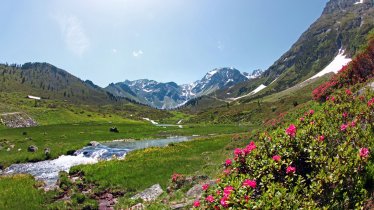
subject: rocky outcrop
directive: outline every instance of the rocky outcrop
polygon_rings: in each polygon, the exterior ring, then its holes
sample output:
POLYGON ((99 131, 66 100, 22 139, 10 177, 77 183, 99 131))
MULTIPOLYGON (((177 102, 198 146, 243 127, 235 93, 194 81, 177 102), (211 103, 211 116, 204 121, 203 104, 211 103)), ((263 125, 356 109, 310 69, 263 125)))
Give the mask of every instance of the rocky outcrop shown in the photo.
POLYGON ((16 112, 12 113, 4 113, 0 115, 0 122, 6 126, 10 128, 14 128, 29 127, 37 126, 37 122, 25 113, 21 112, 16 112))
POLYGON ((132 199, 139 199, 139 198, 147 202, 156 200, 160 195, 164 192, 159 184, 156 184, 152 186, 151 187, 146 189, 138 194, 132 197, 132 199))

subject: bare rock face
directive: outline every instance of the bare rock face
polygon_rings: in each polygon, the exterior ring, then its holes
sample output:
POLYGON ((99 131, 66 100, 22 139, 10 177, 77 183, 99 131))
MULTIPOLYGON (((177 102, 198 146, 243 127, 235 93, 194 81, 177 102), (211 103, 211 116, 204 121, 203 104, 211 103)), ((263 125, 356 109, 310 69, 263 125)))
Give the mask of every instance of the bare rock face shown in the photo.
POLYGON ((146 189, 138 194, 132 197, 132 199, 137 199, 139 198, 147 202, 149 201, 153 201, 157 199, 163 192, 163 191, 160 185, 158 184, 156 184, 152 186, 151 187, 146 189))

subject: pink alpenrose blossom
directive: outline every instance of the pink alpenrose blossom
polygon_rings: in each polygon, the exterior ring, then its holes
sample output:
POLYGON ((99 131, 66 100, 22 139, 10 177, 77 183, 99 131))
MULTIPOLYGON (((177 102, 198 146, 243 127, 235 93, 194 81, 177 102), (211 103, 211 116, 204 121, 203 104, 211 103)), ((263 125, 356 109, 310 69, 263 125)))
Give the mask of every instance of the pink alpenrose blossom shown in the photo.
POLYGON ((342 124, 340 128, 341 131, 345 131, 347 129, 348 125, 346 124, 342 124))
POLYGON ((211 195, 210 195, 206 197, 206 201, 211 202, 209 203, 213 203, 215 201, 213 196, 211 195))
POLYGON ((209 184, 204 184, 203 186, 202 184, 202 188, 204 191, 208 190, 209 186, 209 184))
POLYGON ((288 174, 297 172, 296 171, 296 168, 291 166, 288 166, 286 170, 287 175, 288 174))
POLYGON ((275 161, 278 162, 281 160, 281 156, 277 155, 275 155, 271 158, 275 161))
POLYGON ((374 98, 373 98, 369 100, 367 104, 369 107, 373 105, 374 103, 374 98))
POLYGON ((200 206, 200 202, 201 201, 198 200, 194 201, 193 206, 194 207, 196 208, 200 206))
POLYGON ((296 135, 297 128, 296 127, 294 124, 291 124, 286 130, 286 134, 290 136, 291 137, 295 137, 296 135))
POLYGON ((350 89, 346 89, 346 91, 345 91, 347 95, 352 95, 352 93, 350 89))
POLYGON ((224 189, 224 193, 223 191, 224 195, 225 196, 231 195, 229 194, 235 189, 231 186, 226 186, 224 189))
POLYGON ((309 110, 309 115, 313 115, 314 114, 314 110, 309 110))
POLYGON ((367 158, 369 155, 369 149, 367 148, 360 148, 359 151, 359 156, 363 158, 367 158))
POLYGON ((256 181, 254 180, 247 179, 243 181, 243 186, 246 187, 256 188, 256 181))
POLYGON ((230 166, 232 164, 232 160, 230 159, 226 159, 225 164, 226 166, 230 166))
POLYGON ((345 112, 342 114, 343 118, 347 118, 348 117, 348 113, 346 112, 345 112))
POLYGON ((325 137, 324 135, 320 135, 318 138, 318 139, 320 142, 324 141, 325 137))
POLYGON ((223 196, 220 201, 220 203, 223 207, 227 208, 228 206, 228 196, 223 196))

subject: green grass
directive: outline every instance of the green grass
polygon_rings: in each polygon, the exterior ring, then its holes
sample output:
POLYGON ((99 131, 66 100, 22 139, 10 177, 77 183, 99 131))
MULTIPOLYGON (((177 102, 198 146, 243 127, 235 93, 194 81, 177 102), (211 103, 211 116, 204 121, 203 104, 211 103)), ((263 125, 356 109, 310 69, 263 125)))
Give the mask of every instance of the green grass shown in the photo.
POLYGON ((86 145, 91 141, 108 141, 118 139, 134 139, 138 140, 142 139, 159 138, 178 135, 181 136, 202 135, 244 132, 248 130, 248 127, 232 125, 187 125, 182 128, 176 127, 159 127, 146 123, 140 122, 129 121, 125 122, 117 123, 100 122, 54 125, 41 126, 28 128, 4 129, 0 130, 0 146, 3 146, 0 150, 0 165, 5 167, 13 163, 44 160, 46 157, 44 154, 44 148, 51 148, 51 158, 56 158, 60 155, 65 154, 69 151, 79 149, 86 145), (28 146, 35 145, 40 149, 37 152, 33 153, 27 151, 28 146), (114 126, 119 129, 119 133, 115 133, 109 132, 109 128, 114 126), (9 152, 7 148, 11 147, 14 146, 9 152))
POLYGON ((202 174, 214 176, 221 167, 220 165, 231 150, 224 148, 232 141, 230 136, 225 135, 223 136, 199 139, 188 142, 185 142, 162 148, 150 148, 129 153, 124 160, 120 160, 105 162, 101 162, 97 164, 80 166, 75 167, 70 171, 84 171, 85 181, 94 183, 102 189, 114 188, 119 189, 126 189, 126 191, 137 191, 142 190, 158 182, 164 189, 169 181, 172 174, 177 173, 192 175, 202 174))
POLYGON ((25 209, 32 210, 36 210, 43 209, 43 205, 46 198, 46 194, 41 190, 39 190, 34 187, 37 183, 31 176, 25 175, 18 175, 10 177, 6 176, 4 177, 0 177, 0 209, 4 209, 21 210, 25 209))

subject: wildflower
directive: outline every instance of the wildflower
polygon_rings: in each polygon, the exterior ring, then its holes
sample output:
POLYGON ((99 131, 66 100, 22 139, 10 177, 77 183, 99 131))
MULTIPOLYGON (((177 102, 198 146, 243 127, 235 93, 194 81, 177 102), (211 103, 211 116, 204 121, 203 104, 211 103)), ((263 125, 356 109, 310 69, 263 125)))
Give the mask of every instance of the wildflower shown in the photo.
POLYGON ((200 202, 201 201, 198 200, 194 201, 193 206, 194 207, 196 208, 200 206, 200 202))
POLYGON ((286 170, 287 175, 288 174, 291 173, 295 173, 296 169, 295 167, 289 166, 288 166, 286 170))
POLYGON ((249 154, 250 152, 256 148, 256 146, 254 142, 252 141, 251 140, 250 144, 248 144, 244 150, 243 150, 245 155, 249 154))
POLYGON ((224 189, 224 197, 226 194, 226 196, 230 195, 230 194, 233 190, 234 188, 231 186, 226 186, 224 189))
POLYGON ((237 147, 234 151, 235 156, 237 157, 242 154, 243 154, 243 153, 242 149, 238 148, 237 147))
POLYGON ((232 160, 230 159, 226 159, 225 164, 226 166, 230 166, 232 164, 232 160))
POLYGON ((346 91, 345 91, 347 95, 352 95, 352 93, 350 89, 346 89, 346 91))
POLYGON ((229 175, 231 171, 229 170, 231 169, 225 169, 224 172, 225 175, 229 175))
POLYGON ((245 195, 244 198, 246 202, 248 202, 250 198, 249 196, 245 195))
POLYGON ((278 162, 281 160, 281 156, 277 155, 275 155, 271 158, 275 161, 278 162))
POLYGON ((345 118, 349 117, 348 116, 348 113, 346 112, 345 112, 341 115, 345 118))
POLYGON ((227 196, 223 196, 220 201, 220 204, 224 207, 226 207, 224 208, 228 207, 228 197, 227 196))
POLYGON ((360 148, 359 151, 359 156, 363 158, 367 158, 369 155, 369 149, 367 148, 360 148))
POLYGON ((314 110, 309 110, 309 115, 313 115, 314 114, 314 110))
POLYGON ((172 176, 172 181, 175 182, 180 178, 182 177, 182 175, 177 173, 174 173, 172 176))
POLYGON ((243 181, 243 186, 246 187, 256 188, 256 181, 254 180, 247 179, 243 181))
POLYGON ((342 124, 340 128, 341 131, 345 131, 347 129, 348 125, 346 124, 342 124))
POLYGON ((329 100, 333 102, 335 101, 335 97, 334 96, 330 96, 329 100))
POLYGON ((219 190, 218 191, 217 189, 216 194, 218 197, 221 193, 221 191, 219 190))
POLYGON ((348 124, 352 127, 355 127, 356 124, 355 121, 353 121, 348 124))
POLYGON ((210 195, 206 197, 206 201, 210 202, 211 203, 215 202, 214 201, 214 197, 211 195, 210 195))
POLYGON ((298 119, 302 122, 304 122, 305 119, 302 117, 298 119))
POLYGON ((373 98, 369 100, 367 105, 370 107, 371 106, 374 104, 374 98, 373 98))
POLYGON ((286 134, 290 136, 291 137, 295 137, 297 128, 296 127, 294 124, 291 124, 286 130, 286 134))
POLYGON ((325 137, 324 135, 320 135, 318 138, 318 139, 320 142, 324 141, 325 137))
POLYGON ((202 187, 203 190, 206 191, 207 191, 208 187, 209 189, 209 184, 204 184, 202 187))
POLYGON ((216 184, 220 183, 221 181, 220 177, 219 179, 218 177, 215 181, 216 184))

